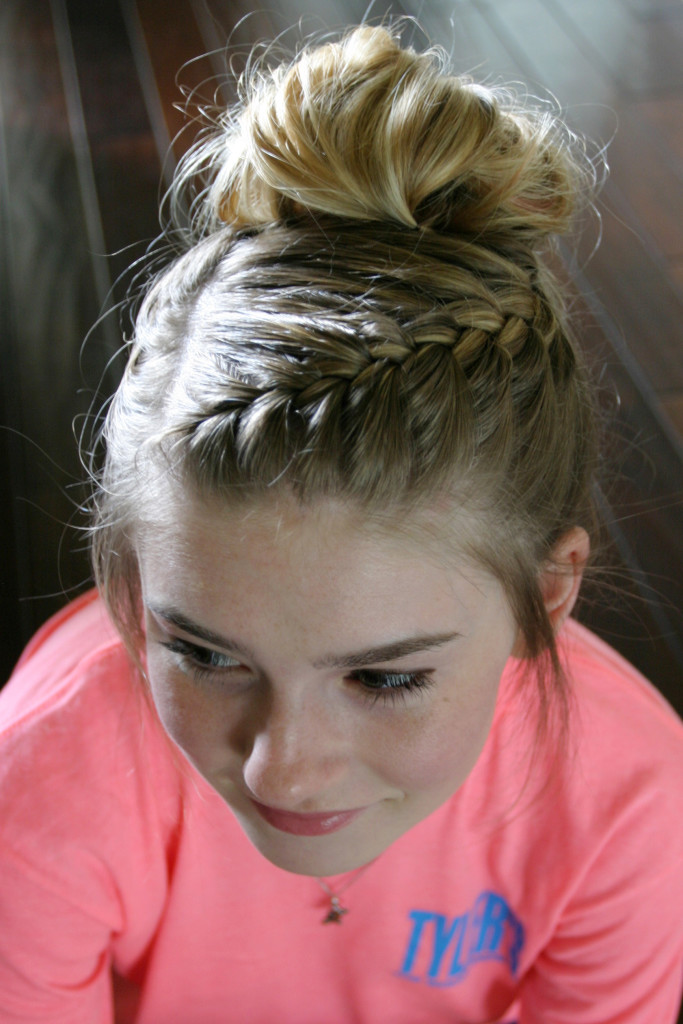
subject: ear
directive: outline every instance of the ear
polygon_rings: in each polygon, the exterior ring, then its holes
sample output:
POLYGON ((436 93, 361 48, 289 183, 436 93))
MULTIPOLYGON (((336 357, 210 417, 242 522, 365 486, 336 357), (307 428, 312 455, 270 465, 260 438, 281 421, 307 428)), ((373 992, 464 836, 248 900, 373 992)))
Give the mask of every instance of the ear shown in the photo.
POLYGON ((544 602, 549 618, 556 633, 570 614, 575 604, 590 551, 590 541, 587 533, 583 528, 576 526, 563 535, 554 546, 548 560, 541 571, 540 584, 544 602))

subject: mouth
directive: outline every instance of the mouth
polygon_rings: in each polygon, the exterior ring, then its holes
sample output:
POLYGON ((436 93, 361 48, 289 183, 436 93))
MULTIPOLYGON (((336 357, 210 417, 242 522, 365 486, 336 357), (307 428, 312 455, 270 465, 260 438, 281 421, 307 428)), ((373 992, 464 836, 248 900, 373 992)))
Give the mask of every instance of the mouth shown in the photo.
POLYGON ((252 804, 263 819, 269 824, 280 831, 295 835, 306 836, 319 836, 329 834, 342 829, 348 825, 364 811, 365 807, 348 810, 330 811, 321 813, 303 814, 288 812, 269 807, 251 799, 252 804))

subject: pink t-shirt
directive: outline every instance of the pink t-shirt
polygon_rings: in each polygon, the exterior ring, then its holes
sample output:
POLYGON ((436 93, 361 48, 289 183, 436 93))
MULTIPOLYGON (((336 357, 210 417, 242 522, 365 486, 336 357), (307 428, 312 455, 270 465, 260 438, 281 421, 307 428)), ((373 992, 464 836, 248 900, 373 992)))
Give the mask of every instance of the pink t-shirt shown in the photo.
POLYGON ((535 725, 530 690, 521 692, 511 669, 504 675, 491 734, 470 777, 454 796, 357 875, 331 880, 349 911, 340 924, 322 924, 330 899, 314 878, 286 873, 267 862, 247 841, 231 811, 167 739, 97 598, 91 594, 68 608, 37 635, 0 698, 0 1023, 101 1024, 434 1024, 481 1024, 498 1021, 532 1024, 674 1024, 680 997, 683 955, 683 725, 655 690, 614 652, 575 622, 564 627, 562 641, 575 695, 568 746, 555 757, 548 748, 530 765, 535 725))

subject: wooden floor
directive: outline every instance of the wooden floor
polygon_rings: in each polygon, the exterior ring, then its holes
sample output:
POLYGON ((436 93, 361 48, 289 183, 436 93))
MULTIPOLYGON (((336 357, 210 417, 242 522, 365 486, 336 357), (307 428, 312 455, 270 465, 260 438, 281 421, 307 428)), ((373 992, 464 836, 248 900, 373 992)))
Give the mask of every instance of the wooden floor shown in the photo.
MULTIPOLYGON (((89 582, 82 534, 63 531, 66 520, 82 526, 77 510, 83 473, 75 453, 72 422, 79 431, 93 402, 111 392, 121 368, 113 356, 121 340, 118 316, 109 315, 82 341, 101 310, 122 299, 126 286, 118 277, 157 232, 157 195, 162 174, 167 179, 192 133, 175 138, 183 123, 176 73, 185 87, 212 96, 228 39, 238 66, 248 45, 282 33, 285 46, 303 33, 331 29, 363 19, 366 3, 321 0, 302 16, 300 4, 279 2, 254 15, 246 3, 200 0, 4 0, 0 12, 0 424, 0 524, 6 561, 0 594, 3 629, 0 671, 7 672, 28 636, 48 614, 89 582)), ((683 336, 683 2, 677 0, 433 0, 419 4, 372 4, 372 20, 389 13, 416 15, 427 36, 450 51, 456 69, 490 81, 511 80, 537 95, 558 97, 570 124, 606 151, 611 171, 600 197, 602 243, 593 224, 574 258, 564 255, 582 297, 578 311, 587 350, 602 379, 608 428, 608 459, 601 492, 612 541, 611 570, 588 594, 581 615, 645 671, 682 712, 683 604, 683 336)))

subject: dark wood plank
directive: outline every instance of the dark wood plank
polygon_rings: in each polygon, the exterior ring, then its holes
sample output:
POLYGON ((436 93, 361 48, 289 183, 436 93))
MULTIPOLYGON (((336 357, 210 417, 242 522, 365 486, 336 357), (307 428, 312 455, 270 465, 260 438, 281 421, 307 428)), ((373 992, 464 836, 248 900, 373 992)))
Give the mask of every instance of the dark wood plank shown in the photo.
POLYGON ((193 116, 193 104, 212 101, 215 87, 213 65, 204 55, 206 49, 190 4, 185 0, 138 0, 137 4, 126 2, 129 35, 136 58, 137 70, 140 81, 144 83, 147 97, 147 115, 155 131, 160 159, 166 161, 166 148, 171 144, 174 160, 178 160, 194 139, 193 125, 187 115, 193 116), (152 90, 156 90, 159 105, 152 104, 152 90), (163 118, 165 138, 158 126, 158 118, 163 118), (189 96, 193 97, 186 113, 184 107, 189 96))
POLYGON ((641 97, 681 90, 683 86, 683 63, 680 58, 683 41, 683 20, 680 16, 680 10, 659 6, 656 17, 647 15, 645 10, 635 11, 619 0, 574 0, 570 3, 563 3, 559 0, 543 0, 571 28, 572 34, 596 63, 605 66, 619 86, 621 92, 630 97, 641 97))
POLYGON ((515 56, 492 28, 489 22, 473 3, 450 5, 439 2, 429 6, 420 19, 430 39, 444 47, 451 58, 455 70, 462 74, 469 74, 476 79, 493 84, 508 83, 520 80, 520 68, 515 56))
POLYGON ((88 252, 86 226, 57 45, 48 3, 13 0, 3 5, 0 63, 5 184, 0 200, 3 204, 0 270, 6 300, 0 309, 3 366, 12 366, 11 401, 5 410, 15 452, 10 465, 15 546, 6 546, 14 564, 6 572, 14 574, 19 586, 20 631, 3 637, 4 651, 14 658, 32 631, 87 577, 87 560, 72 550, 80 544, 78 537, 64 541, 64 525, 71 517, 79 494, 69 489, 83 477, 72 434, 73 417, 86 411, 89 400, 82 392, 79 349, 86 330, 98 314, 97 287, 88 252))
MULTIPOLYGON (((125 273, 132 259, 160 230, 154 209, 158 200, 161 163, 157 153, 125 22, 116 0, 94 5, 85 0, 68 0, 68 30, 83 114, 83 126, 95 193, 93 199, 101 225, 102 239, 101 259, 94 252, 93 259, 104 264, 109 284, 114 289, 109 304, 120 302, 125 296, 125 273), (131 252, 127 247, 138 242, 138 247, 131 252)), ((90 339, 85 351, 92 363, 101 367, 122 342, 116 317, 107 321, 106 351, 100 350, 104 331, 90 339)), ((109 381, 109 391, 117 381, 116 371, 109 381)))
POLYGON ((608 199, 613 205, 602 213, 605 227, 600 248, 588 265, 586 276, 595 295, 610 311, 625 345, 638 363, 644 377, 658 394, 683 385, 683 361, 681 357, 681 340, 678 326, 683 320, 683 305, 679 291, 669 276, 667 263, 634 230, 626 218, 627 212, 622 205, 616 206, 615 193, 611 192, 608 199))
POLYGON ((662 396, 662 403, 669 419, 681 437, 683 437, 683 392, 677 391, 676 392, 666 393, 662 396))
POLYGON ((659 97, 655 99, 642 101, 634 105, 633 109, 639 112, 650 127, 652 133, 658 132, 657 154, 667 150, 666 159, 674 169, 680 183, 683 178, 683 91, 682 93, 659 97))
POLYGON ((610 143, 607 154, 611 173, 604 196, 609 203, 611 190, 618 191, 620 204, 629 208, 619 212, 637 232, 651 237, 656 247, 666 254, 683 253, 683 181, 679 163, 674 160, 669 141, 617 86, 599 60, 565 29, 565 16, 557 18, 554 2, 547 8, 548 0, 507 0, 503 5, 482 4, 482 9, 519 62, 520 70, 530 85, 536 83, 558 97, 572 126, 600 145, 610 143))
POLYGON ((666 257, 675 256, 683 252, 683 166, 675 155, 675 135, 671 132, 663 132, 658 122, 652 118, 652 108, 622 105, 619 111, 619 125, 607 154, 610 167, 610 183, 605 193, 608 198, 612 187, 619 192, 620 199, 627 205, 630 222, 637 231, 651 240, 650 244, 666 257))
POLYGON ((594 297, 580 274, 574 279, 581 292, 575 307, 575 324, 595 378, 600 381, 603 436, 603 466, 599 481, 605 530, 612 543, 598 556, 594 585, 589 581, 582 610, 582 618, 649 676, 683 715, 683 448, 679 436, 663 421, 655 400, 645 401, 649 390, 631 356, 625 349, 609 310, 594 297))
POLYGON ((680 0, 621 0, 624 7, 636 16, 643 19, 657 19, 674 15, 677 17, 681 17, 681 7, 680 0))

